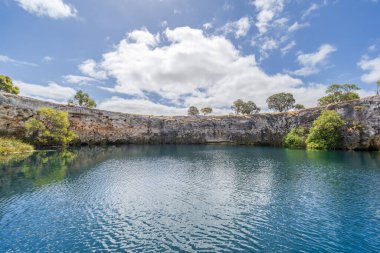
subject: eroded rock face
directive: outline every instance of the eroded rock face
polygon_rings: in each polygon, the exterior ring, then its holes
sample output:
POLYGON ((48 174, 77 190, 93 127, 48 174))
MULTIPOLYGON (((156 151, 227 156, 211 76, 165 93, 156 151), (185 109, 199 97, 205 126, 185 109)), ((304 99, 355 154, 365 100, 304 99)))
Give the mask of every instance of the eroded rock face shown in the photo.
POLYGON ((0 134, 23 136, 23 126, 25 121, 34 116, 40 107, 50 107, 69 112, 71 129, 77 133, 81 142, 85 144, 110 143, 131 143, 140 144, 144 143, 181 144, 230 143, 236 144, 280 146, 283 138, 293 127, 310 127, 315 119, 326 109, 336 110, 346 121, 355 123, 355 127, 351 129, 349 124, 344 132, 345 149, 375 149, 380 150, 380 97, 373 97, 327 106, 286 113, 266 113, 247 116, 211 116, 205 117, 201 116, 193 117, 184 116, 168 117, 147 116, 118 113, 78 107, 70 107, 23 97, 6 94, 0 94, 0 134))

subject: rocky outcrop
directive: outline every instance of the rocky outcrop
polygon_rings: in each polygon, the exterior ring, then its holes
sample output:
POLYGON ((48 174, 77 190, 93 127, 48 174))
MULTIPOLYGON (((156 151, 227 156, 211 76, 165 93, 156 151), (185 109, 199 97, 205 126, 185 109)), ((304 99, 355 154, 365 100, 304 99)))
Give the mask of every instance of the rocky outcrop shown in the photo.
POLYGON ((373 149, 380 150, 380 97, 373 97, 336 104, 325 107, 319 107, 284 113, 264 113, 247 116, 200 116, 194 117, 184 116, 166 117, 137 115, 120 113, 77 107, 72 107, 41 101, 34 99, 6 94, 0 94, 0 134, 23 136, 23 128, 24 122, 35 115, 37 110, 42 107, 51 107, 68 112, 71 124, 71 129, 77 133, 80 140, 83 144, 114 143, 157 144, 193 144, 224 143, 277 146, 281 145, 283 137, 291 129, 297 127, 310 127, 315 119, 320 115, 323 110, 329 109, 336 110, 348 123, 344 132, 344 146, 348 149, 373 149))

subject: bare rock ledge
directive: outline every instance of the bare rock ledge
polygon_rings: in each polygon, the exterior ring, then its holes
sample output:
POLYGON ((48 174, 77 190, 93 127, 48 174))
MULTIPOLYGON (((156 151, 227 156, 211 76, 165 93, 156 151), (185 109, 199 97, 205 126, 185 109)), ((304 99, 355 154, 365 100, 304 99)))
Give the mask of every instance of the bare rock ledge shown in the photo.
POLYGON ((315 119, 326 109, 336 110, 346 121, 360 123, 360 128, 352 127, 349 123, 344 132, 344 149, 380 150, 380 96, 371 97, 332 105, 324 107, 319 107, 284 113, 264 113, 247 116, 177 116, 173 117, 136 115, 76 107, 72 107, 4 93, 0 93, 0 134, 23 137, 24 133, 23 127, 26 120, 34 116, 40 107, 50 107, 68 112, 71 124, 71 129, 76 132, 80 140, 84 144, 115 143, 142 144, 195 144, 226 143, 252 145, 280 146, 283 138, 293 127, 310 127, 315 119))

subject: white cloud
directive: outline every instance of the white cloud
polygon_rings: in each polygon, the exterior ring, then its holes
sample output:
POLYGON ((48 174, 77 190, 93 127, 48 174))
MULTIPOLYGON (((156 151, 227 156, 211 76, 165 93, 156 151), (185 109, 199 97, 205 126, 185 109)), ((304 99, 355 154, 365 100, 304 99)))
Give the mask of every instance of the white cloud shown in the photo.
POLYGON ((234 22, 229 22, 223 26, 222 31, 223 29, 224 34, 233 33, 237 39, 241 37, 242 37, 246 36, 251 26, 250 21, 248 17, 244 17, 234 22))
POLYGON ((361 80, 364 82, 368 83, 372 83, 377 81, 380 80, 380 55, 376 58, 370 59, 367 57, 363 57, 359 63, 358 64, 359 67, 366 72, 366 73, 361 76, 361 80))
POLYGON ((105 71, 101 70, 99 70, 97 64, 94 60, 90 59, 85 61, 81 64, 79 66, 80 71, 85 74, 96 79, 98 79, 103 80, 107 78, 107 75, 105 71))
POLYGON ((208 22, 204 24, 203 25, 203 29, 208 30, 213 28, 213 23, 209 22, 208 22))
MULTIPOLYGON (((172 30, 167 28, 163 35, 166 44, 151 46, 141 40, 131 41, 128 36, 124 39, 111 51, 103 54, 101 61, 97 62, 90 60, 93 69, 116 81, 116 85, 108 90, 135 96, 137 100, 149 101, 146 97, 147 92, 151 94, 157 94, 163 99, 181 109, 193 105, 200 107, 211 106, 216 109, 229 108, 233 101, 239 98, 246 100, 253 100, 260 106, 264 108, 266 98, 274 93, 284 91, 292 92, 299 98, 305 100, 306 105, 316 104, 316 94, 320 89, 315 87, 303 85, 302 81, 294 78, 287 74, 279 74, 268 75, 258 66, 253 55, 242 56, 236 47, 223 36, 209 36, 204 34, 202 30, 194 29, 187 27, 181 27, 172 30)), ((145 108, 137 107, 134 112, 138 113, 142 112, 148 113, 145 108)), ((115 111, 125 110, 113 102, 115 111)), ((86 61, 86 65, 90 62, 86 61)))
POLYGON ((93 78, 84 76, 72 75, 67 75, 63 77, 64 81, 68 83, 82 85, 86 85, 90 83, 99 82, 99 81, 93 78))
POLYGON ((284 56, 285 55, 292 49, 296 46, 296 42, 294 40, 290 42, 282 48, 281 47, 281 52, 284 56))
POLYGON ((31 84, 20 81, 15 81, 14 84, 20 88, 20 95, 31 97, 44 100, 55 102, 64 102, 66 101, 75 95, 76 91, 73 89, 69 87, 65 87, 55 83, 50 83, 46 86, 34 84, 31 84))
POLYGON ((77 10, 70 5, 65 3, 61 0, 15 0, 19 5, 21 7, 25 10, 33 14, 40 16, 47 16, 56 19, 60 19, 74 17, 77 15, 77 10))
POLYGON ((36 67, 39 65, 32 63, 24 61, 20 61, 4 55, 0 55, 0 62, 7 63, 11 63, 15 65, 20 65, 36 67))
POLYGON ((312 3, 309 8, 305 10, 302 16, 302 19, 304 19, 308 16, 313 12, 318 9, 319 9, 319 7, 316 3, 312 3))
POLYGON ((321 72, 320 71, 320 67, 324 65, 325 64, 327 59, 332 53, 336 51, 336 49, 334 46, 327 44, 323 44, 325 45, 321 45, 318 51, 313 53, 306 54, 302 54, 298 55, 297 60, 302 67, 302 68, 292 72, 293 74, 301 76, 307 76, 321 72))
POLYGON ((49 56, 45 56, 44 58, 43 56, 43 60, 42 58, 43 62, 48 63, 52 62, 54 59, 53 57, 49 56))
POLYGON ((301 24, 297 22, 293 23, 288 29, 289 32, 294 32, 303 28, 310 26, 310 24, 309 23, 305 23, 301 24))
POLYGON ((114 97, 108 99, 102 102, 97 107, 104 110, 120 112, 141 114, 150 115, 187 115, 187 108, 182 108, 172 107, 156 103, 146 99, 125 99, 118 97, 114 96, 114 97))
POLYGON ((257 18, 256 26, 258 29, 260 34, 266 33, 268 29, 268 27, 277 15, 283 11, 284 5, 284 0, 252 0, 251 3, 255 6, 258 13, 256 20, 257 18))

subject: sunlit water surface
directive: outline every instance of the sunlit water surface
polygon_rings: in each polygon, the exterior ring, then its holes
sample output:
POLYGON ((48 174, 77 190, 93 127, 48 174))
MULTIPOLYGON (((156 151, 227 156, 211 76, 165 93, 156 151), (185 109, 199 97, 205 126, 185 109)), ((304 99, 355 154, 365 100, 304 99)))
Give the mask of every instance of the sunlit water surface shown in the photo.
POLYGON ((27 158, 7 159, 0 160, 0 252, 86 252, 91 251, 168 252, 248 252, 252 251, 283 252, 380 252, 380 153, 330 152, 310 152, 281 149, 235 146, 122 146, 103 148, 83 148, 75 151, 37 153, 27 158))

